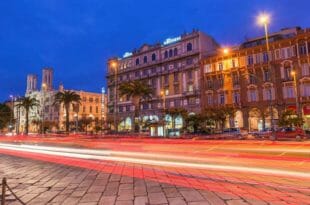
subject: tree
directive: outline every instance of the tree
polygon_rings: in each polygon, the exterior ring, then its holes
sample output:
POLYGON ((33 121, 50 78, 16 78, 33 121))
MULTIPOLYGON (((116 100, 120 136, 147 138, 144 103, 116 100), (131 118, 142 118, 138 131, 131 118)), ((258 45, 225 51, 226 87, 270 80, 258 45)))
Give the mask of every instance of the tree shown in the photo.
POLYGON ((25 111, 25 134, 28 135, 29 127, 29 110, 39 106, 39 102, 36 98, 28 97, 22 97, 18 102, 16 106, 18 107, 16 108, 23 108, 25 111))
POLYGON ((180 116, 184 119, 185 119, 187 115, 187 111, 183 108, 168 108, 170 109, 165 109, 164 113, 165 111, 165 115, 166 114, 170 115, 172 119, 172 128, 175 129, 175 122, 176 118, 180 116))
POLYGON ((150 98, 153 92, 153 89, 146 83, 144 81, 135 80, 133 81, 122 83, 119 87, 120 96, 126 96, 130 97, 132 102, 135 107, 134 115, 135 121, 134 119, 135 127, 135 132, 139 132, 140 128, 140 122, 139 118, 140 112, 140 108, 142 100, 146 100, 150 98))
POLYGON ((80 125, 83 131, 87 132, 85 133, 87 134, 89 124, 90 126, 94 120, 93 119, 89 117, 89 118, 84 117, 80 119, 79 122, 80 125))
POLYGON ((65 120, 65 125, 67 134, 68 134, 70 130, 69 115, 70 105, 79 104, 80 104, 81 100, 81 96, 76 93, 72 91, 62 91, 64 92, 60 92, 56 93, 55 98, 54 105, 60 105, 62 104, 65 110, 66 119, 65 120))
POLYGON ((280 126, 287 127, 291 127, 295 126, 300 127, 302 126, 304 122, 303 118, 298 116, 296 113, 296 111, 292 110, 288 109, 290 110, 283 111, 280 116, 279 123, 280 126))
POLYGON ((187 116, 185 120, 186 121, 187 129, 192 129, 193 131, 193 133, 197 133, 200 129, 201 131, 202 126, 201 126, 204 121, 204 116, 201 114, 191 114, 187 116))
POLYGON ((0 103, 0 130, 4 129, 9 123, 11 119, 12 113, 12 111, 10 107, 4 103, 0 103))

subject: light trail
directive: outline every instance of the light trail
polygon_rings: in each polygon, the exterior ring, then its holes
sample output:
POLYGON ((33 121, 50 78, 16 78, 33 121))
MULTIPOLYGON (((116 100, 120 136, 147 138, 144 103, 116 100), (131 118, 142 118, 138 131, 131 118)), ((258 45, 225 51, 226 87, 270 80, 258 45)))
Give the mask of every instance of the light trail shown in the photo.
MULTIPOLYGON (((0 144, 1 149, 18 151, 23 152, 28 152, 45 154, 50 155, 68 157, 85 159, 89 159, 102 160, 123 162, 140 164, 161 166, 172 167, 181 167, 186 168, 215 170, 228 171, 241 172, 272 175, 278 175, 294 177, 306 178, 310 178, 310 173, 299 172, 295 171, 291 171, 276 169, 267 168, 251 167, 247 167, 227 165, 219 165, 203 163, 177 162, 167 161, 165 160, 168 156, 161 154, 160 156, 164 158, 160 160, 145 159, 137 158, 132 158, 128 156, 145 156, 147 153, 136 153, 116 151, 111 151, 83 149, 69 148, 62 148, 43 146, 22 145, 0 144), (112 156, 112 154, 121 154, 127 156, 127 157, 112 156)), ((154 155, 158 157, 158 154, 152 154, 154 155)))

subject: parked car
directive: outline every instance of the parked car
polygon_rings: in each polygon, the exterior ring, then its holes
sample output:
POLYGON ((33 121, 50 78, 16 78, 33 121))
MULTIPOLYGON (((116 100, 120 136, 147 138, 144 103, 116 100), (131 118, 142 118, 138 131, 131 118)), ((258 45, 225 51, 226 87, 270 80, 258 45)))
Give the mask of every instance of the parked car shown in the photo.
POLYGON ((242 139, 246 139, 247 137, 247 133, 243 132, 238 128, 226 128, 228 129, 224 129, 222 134, 219 135, 223 136, 220 138, 229 139, 237 139, 241 140, 242 139))
POLYGON ((250 132, 249 134, 253 136, 254 136, 255 139, 267 139, 272 135, 272 131, 271 128, 265 128, 265 129, 258 131, 250 132))
POLYGON ((284 127, 286 128, 281 128, 279 129, 270 136, 270 140, 274 140, 289 139, 295 139, 296 141, 300 141, 307 138, 307 136, 304 131, 303 129, 296 127, 284 127))

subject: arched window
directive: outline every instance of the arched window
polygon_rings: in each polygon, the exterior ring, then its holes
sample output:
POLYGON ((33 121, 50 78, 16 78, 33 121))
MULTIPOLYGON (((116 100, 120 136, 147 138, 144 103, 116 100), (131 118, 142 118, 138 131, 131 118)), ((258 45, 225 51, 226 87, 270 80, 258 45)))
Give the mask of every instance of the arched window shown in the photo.
POLYGON ((139 65, 139 58, 137 58, 136 61, 136 65, 139 65))
POLYGON ((168 51, 165 51, 164 56, 164 58, 168 58, 168 51))
POLYGON ((187 51, 192 51, 192 45, 193 44, 189 43, 187 45, 187 51))
POLYGON ((169 51, 169 57, 172 57, 173 56, 173 52, 171 48, 169 51))
POLYGON ((147 56, 144 56, 143 61, 145 63, 147 63, 147 56))
POLYGON ((152 55, 152 61, 155 61, 156 59, 156 54, 154 52, 152 55))
POLYGON ((174 56, 178 55, 178 49, 176 48, 174 48, 174 56))

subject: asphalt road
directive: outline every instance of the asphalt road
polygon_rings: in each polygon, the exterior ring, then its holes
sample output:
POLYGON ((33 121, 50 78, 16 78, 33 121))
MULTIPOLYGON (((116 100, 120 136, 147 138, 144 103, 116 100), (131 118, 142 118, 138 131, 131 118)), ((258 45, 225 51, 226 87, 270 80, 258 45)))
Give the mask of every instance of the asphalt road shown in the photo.
MULTIPOLYGON (((310 200, 310 142, 293 142, 248 141, 227 140, 217 141, 168 139, 122 138, 95 139, 90 137, 47 137, 0 137, 0 158, 9 156, 18 159, 22 158, 39 163, 44 162, 53 166, 60 165, 94 171, 98 173, 106 173, 110 175, 129 178, 133 180, 132 195, 126 203, 122 200, 122 192, 119 192, 121 184, 117 186, 118 191, 114 196, 114 201, 104 204, 115 204, 119 203, 138 204, 137 197, 134 192, 134 180, 142 180, 161 184, 158 189, 158 197, 163 199, 160 204, 221 204, 309 204, 310 200), (164 191, 164 186, 173 186, 176 190, 177 196, 172 197, 164 191), (182 194, 182 188, 189 191, 182 194)), ((157 204, 149 196, 152 192, 146 189, 143 203, 157 204)), ((107 188, 101 189, 101 197, 107 188)), ((100 197, 93 204, 100 203, 100 197)), ((52 204, 53 198, 46 202, 52 204)), ((82 201, 76 201, 79 205, 82 201)))

